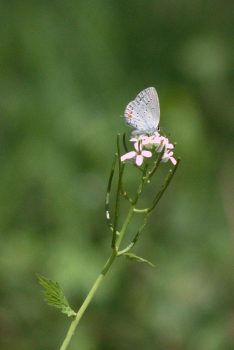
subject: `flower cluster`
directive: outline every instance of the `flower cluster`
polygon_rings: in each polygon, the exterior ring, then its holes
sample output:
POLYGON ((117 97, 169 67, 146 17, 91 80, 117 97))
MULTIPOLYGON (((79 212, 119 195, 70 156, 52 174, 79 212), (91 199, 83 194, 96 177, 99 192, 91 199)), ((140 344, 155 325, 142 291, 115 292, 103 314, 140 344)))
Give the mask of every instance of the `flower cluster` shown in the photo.
POLYGON ((162 152, 164 150, 161 160, 163 162, 171 161, 174 166, 177 162, 173 154, 174 145, 169 142, 168 138, 162 136, 157 132, 156 132, 150 136, 145 135, 141 135, 131 138, 130 141, 134 143, 135 151, 130 151, 120 157, 122 162, 129 160, 134 160, 137 166, 141 166, 144 160, 144 158, 148 158, 152 157, 155 152, 158 153, 162 152))

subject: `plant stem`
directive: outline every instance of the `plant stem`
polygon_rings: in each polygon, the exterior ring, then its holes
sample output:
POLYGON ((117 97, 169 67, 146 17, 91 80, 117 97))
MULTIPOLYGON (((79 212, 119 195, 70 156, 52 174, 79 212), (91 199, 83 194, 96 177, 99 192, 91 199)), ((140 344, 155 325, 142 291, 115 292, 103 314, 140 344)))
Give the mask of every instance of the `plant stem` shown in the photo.
MULTIPOLYGON (((104 266, 101 272, 95 281, 84 301, 77 313, 75 318, 72 322, 69 328, 65 338, 60 349, 61 350, 66 350, 77 327, 80 321, 86 310, 96 293, 96 292, 113 263, 114 261, 117 256, 118 252, 116 249, 113 249, 111 254, 104 266)), ((126 231, 128 225, 134 213, 134 208, 132 205, 129 210, 129 212, 124 222, 117 241, 117 246, 118 248, 123 238, 126 231)))
POLYGON ((75 330, 79 323, 82 317, 93 298, 98 288, 102 282, 104 278, 114 261, 117 255, 115 250, 113 250, 111 255, 108 259, 101 272, 97 278, 89 292, 80 308, 77 313, 75 318, 72 322, 69 328, 60 350, 66 350, 68 346, 75 331, 75 330))
POLYGON ((124 223, 123 224, 122 228, 119 234, 119 236, 116 243, 116 246, 117 252, 123 239, 128 225, 134 213, 134 207, 132 204, 130 208, 127 216, 124 223))

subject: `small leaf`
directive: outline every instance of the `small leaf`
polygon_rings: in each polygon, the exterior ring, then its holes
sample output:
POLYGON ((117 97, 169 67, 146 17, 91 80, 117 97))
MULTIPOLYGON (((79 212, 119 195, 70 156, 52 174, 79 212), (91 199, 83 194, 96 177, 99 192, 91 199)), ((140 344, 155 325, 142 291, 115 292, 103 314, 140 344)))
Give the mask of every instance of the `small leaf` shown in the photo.
POLYGON ((48 279, 45 277, 41 275, 37 274, 37 278, 39 283, 43 288, 43 292, 45 297, 45 300, 48 304, 49 305, 60 309, 62 313, 66 314, 69 317, 75 316, 76 314, 74 310, 72 310, 61 288, 58 283, 48 279))
POLYGON ((127 257, 128 259, 138 261, 136 262, 146 263, 152 267, 155 267, 155 265, 149 261, 132 253, 124 253, 123 255, 127 257))

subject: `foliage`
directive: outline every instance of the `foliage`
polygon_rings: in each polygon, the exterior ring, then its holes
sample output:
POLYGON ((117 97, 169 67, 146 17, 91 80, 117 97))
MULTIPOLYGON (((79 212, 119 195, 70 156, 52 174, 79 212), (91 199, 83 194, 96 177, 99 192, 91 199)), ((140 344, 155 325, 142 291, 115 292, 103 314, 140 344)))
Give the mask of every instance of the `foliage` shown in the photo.
POLYGON ((154 264, 149 261, 148 260, 136 255, 132 253, 124 253, 124 257, 125 255, 128 259, 133 260, 138 262, 142 262, 147 264, 151 266, 152 267, 154 267, 154 264))
POLYGON ((71 308, 61 288, 57 282, 54 282, 45 277, 38 274, 37 275, 38 281, 41 285, 43 287, 43 291, 45 296, 45 300, 48 304, 48 305, 61 309, 61 312, 65 314, 69 317, 75 316, 77 314, 71 308))

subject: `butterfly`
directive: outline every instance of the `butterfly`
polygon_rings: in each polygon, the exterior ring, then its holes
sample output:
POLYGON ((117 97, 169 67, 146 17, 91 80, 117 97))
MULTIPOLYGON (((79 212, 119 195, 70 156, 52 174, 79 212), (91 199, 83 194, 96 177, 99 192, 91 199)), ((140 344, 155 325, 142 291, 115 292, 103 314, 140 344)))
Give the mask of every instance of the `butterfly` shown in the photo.
POLYGON ((131 127, 136 129, 131 133, 135 135, 140 134, 145 134, 152 135, 156 130, 157 132, 160 119, 160 112, 159 101, 157 93, 155 87, 150 87, 143 90, 138 94, 134 100, 128 103, 125 110, 124 115, 126 123, 131 127))

